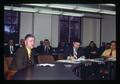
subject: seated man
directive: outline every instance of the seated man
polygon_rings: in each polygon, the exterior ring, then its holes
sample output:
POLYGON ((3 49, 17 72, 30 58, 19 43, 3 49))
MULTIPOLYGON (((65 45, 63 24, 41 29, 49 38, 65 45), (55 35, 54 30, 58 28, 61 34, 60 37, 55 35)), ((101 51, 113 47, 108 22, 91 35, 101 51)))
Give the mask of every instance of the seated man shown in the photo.
POLYGON ((44 39, 46 40, 40 42, 40 46, 37 47, 37 50, 40 55, 51 55, 52 53, 52 46, 51 48, 50 43, 48 39, 44 39))
POLYGON ((9 56, 13 57, 15 52, 16 52, 17 48, 15 45, 13 40, 11 40, 13 39, 9 40, 8 45, 5 46, 5 52, 4 53, 5 57, 11 57, 9 56))
POLYGON ((85 52, 84 52, 83 48, 80 47, 80 43, 81 44, 79 40, 75 40, 73 43, 73 46, 65 50, 64 53, 65 59, 70 58, 67 56, 71 56, 75 58, 76 59, 80 57, 81 56, 85 56, 85 52))
POLYGON ((37 51, 40 55, 44 55, 44 43, 41 39, 40 44, 41 45, 37 46, 37 51))
POLYGON ((35 41, 35 37, 33 35, 29 34, 28 33, 25 37, 25 47, 20 47, 16 52, 11 65, 10 68, 10 69, 13 73, 13 70, 15 70, 15 72, 24 68, 30 66, 34 64, 34 60, 32 54, 31 56, 31 52, 32 48, 34 48, 35 41))
POLYGON ((107 58, 112 57, 116 57, 116 41, 112 41, 111 44, 110 49, 106 49, 102 54, 103 57, 107 58))

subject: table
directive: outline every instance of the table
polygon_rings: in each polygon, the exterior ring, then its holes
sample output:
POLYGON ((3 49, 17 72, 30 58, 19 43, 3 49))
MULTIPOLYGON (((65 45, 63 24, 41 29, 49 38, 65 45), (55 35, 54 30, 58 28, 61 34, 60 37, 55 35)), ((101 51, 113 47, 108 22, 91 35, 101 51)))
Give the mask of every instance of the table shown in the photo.
POLYGON ((17 72, 13 78, 13 80, 80 80, 80 78, 76 77, 73 72, 71 68, 69 67, 65 67, 66 63, 62 63, 52 62, 56 65, 54 67, 42 66, 38 66, 34 65, 21 70, 17 72))
POLYGON ((106 61, 104 60, 100 60, 84 59, 86 60, 79 62, 81 63, 73 63, 67 62, 69 63, 55 62, 52 63, 56 65, 53 67, 49 67, 37 66, 35 65, 24 69, 17 72, 14 77, 13 79, 16 80, 103 80, 105 79, 110 80, 114 80, 115 78, 115 61, 109 61, 111 60, 106 61), (108 74, 104 73, 104 69, 108 71, 108 74), (102 68, 103 72, 101 74, 100 71, 102 68), (104 76, 106 78, 101 78, 104 76), (69 67, 70 64, 71 67, 69 67), (67 64, 68 66, 66 66, 67 64), (114 69, 113 67, 114 65, 114 69))
POLYGON ((114 60, 106 60, 92 59, 84 59, 86 60, 80 63, 76 66, 76 70, 79 72, 77 74, 81 79, 86 80, 115 80, 116 66, 116 61, 114 60), (102 69, 102 73, 101 71, 102 69))

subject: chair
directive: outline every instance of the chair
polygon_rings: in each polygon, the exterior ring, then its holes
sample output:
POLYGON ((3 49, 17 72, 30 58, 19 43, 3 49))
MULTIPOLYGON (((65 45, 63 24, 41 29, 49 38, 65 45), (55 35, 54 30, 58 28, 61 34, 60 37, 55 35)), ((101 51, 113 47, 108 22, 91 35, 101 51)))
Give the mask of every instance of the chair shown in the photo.
POLYGON ((6 74, 8 70, 8 66, 6 61, 4 57, 4 74, 6 74))
POLYGON ((13 59, 13 57, 4 57, 4 74, 7 80, 11 80, 16 72, 16 70, 11 70, 9 69, 9 65, 10 65, 13 59))
POLYGON ((7 64, 8 67, 11 63, 13 59, 13 57, 6 57, 4 58, 7 64))
POLYGON ((61 60, 65 58, 61 55, 58 55, 58 60, 61 60))
POLYGON ((53 56, 49 55, 42 55, 38 56, 38 63, 49 62, 54 62, 55 61, 53 56))

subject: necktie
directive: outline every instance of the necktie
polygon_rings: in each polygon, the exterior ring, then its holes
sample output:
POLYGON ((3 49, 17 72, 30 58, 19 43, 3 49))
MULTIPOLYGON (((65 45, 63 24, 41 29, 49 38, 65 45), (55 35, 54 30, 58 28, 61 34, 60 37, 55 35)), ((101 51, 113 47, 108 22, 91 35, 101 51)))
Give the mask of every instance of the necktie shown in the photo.
POLYGON ((10 46, 10 51, 12 55, 13 53, 14 49, 13 51, 13 46, 10 46))
POLYGON ((48 52, 48 49, 45 45, 45 53, 47 56, 48 52))
POLYGON ((111 51, 109 55, 110 56, 112 56, 112 48, 111 51))
POLYGON ((77 56, 77 49, 74 49, 74 56, 77 56))
POLYGON ((32 50, 28 49, 28 55, 30 61, 31 59, 31 51, 32 50))

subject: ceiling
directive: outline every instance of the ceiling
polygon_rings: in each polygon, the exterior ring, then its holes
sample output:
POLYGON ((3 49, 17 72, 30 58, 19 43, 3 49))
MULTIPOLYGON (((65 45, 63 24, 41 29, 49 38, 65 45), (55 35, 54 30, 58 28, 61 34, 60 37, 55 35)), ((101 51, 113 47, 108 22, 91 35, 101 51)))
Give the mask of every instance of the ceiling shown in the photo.
MULTIPOLYGON (((98 14, 103 14, 116 15, 115 8, 115 4, 13 4, 5 6, 5 10, 13 10, 16 6, 16 10, 17 12, 17 8, 22 8, 21 12, 23 10, 25 11, 23 12, 27 11, 25 12, 30 12, 28 11, 32 12, 47 13, 59 14, 72 13, 76 13, 76 15, 81 13, 84 14, 82 13, 86 14, 85 13, 95 14, 93 13, 98 14), (27 9, 24 10, 24 8, 25 8, 27 9), (30 11, 32 10, 33 10, 35 11, 30 11), (27 10, 28 9, 30 10, 27 10)), ((70 14, 73 15, 75 14, 70 14)), ((18 10, 19 12, 19 9, 18 10)))

